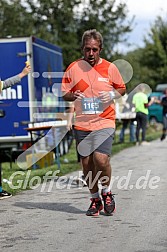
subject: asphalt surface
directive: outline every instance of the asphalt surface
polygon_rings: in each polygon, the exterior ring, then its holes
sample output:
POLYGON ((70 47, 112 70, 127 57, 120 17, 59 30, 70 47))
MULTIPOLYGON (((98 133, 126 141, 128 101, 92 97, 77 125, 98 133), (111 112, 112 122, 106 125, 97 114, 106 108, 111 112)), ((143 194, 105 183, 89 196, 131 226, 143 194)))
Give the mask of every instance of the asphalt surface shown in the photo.
MULTIPOLYGON (((135 146, 124 150, 111 158, 111 162, 113 169, 113 177, 115 180, 112 186, 112 190, 115 194, 116 202, 116 212, 111 216, 106 216, 102 213, 97 217, 87 217, 85 213, 90 203, 89 198, 89 193, 87 187, 81 189, 76 185, 69 185, 69 183, 61 183, 57 179, 53 185, 49 182, 33 190, 25 191, 15 196, 5 200, 0 200, 0 212, 1 216, 0 221, 0 251, 10 252, 15 251, 22 252, 43 251, 52 252, 57 251, 64 252, 81 251, 99 252, 103 251, 118 252, 167 252, 167 199, 166 195, 167 187, 167 140, 160 142, 160 139, 152 142, 150 146, 135 146)), ((79 173, 74 173, 67 176, 74 176, 79 173)))

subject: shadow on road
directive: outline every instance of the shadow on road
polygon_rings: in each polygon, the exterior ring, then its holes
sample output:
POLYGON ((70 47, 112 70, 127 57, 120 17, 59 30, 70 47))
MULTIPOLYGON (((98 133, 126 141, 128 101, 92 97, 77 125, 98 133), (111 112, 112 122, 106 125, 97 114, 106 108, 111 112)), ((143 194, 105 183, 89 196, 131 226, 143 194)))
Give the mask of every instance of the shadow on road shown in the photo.
POLYGON ((71 213, 76 214, 82 214, 86 212, 75 207, 71 206, 71 203, 43 203, 27 202, 17 202, 13 205, 19 207, 26 209, 43 209, 55 211, 71 213))

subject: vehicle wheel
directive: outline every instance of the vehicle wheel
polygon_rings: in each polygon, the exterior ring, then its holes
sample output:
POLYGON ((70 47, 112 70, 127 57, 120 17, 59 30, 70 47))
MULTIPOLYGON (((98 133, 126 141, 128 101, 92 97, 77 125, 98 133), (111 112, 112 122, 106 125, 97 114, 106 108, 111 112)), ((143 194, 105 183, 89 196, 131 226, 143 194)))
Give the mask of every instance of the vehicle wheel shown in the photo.
POLYGON ((63 141, 61 141, 59 145, 59 150, 60 156, 63 156, 64 152, 64 150, 63 141))
POLYGON ((69 146, 68 141, 67 139, 64 139, 64 154, 67 154, 69 150, 69 146))

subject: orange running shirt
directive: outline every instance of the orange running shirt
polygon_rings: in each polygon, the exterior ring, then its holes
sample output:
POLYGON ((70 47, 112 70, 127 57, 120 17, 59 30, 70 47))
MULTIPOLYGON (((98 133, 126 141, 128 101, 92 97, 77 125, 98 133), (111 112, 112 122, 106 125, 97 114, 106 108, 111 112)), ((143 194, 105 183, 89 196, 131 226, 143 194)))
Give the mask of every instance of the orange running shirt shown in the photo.
POLYGON ((114 101, 107 103, 101 103, 98 97, 100 91, 110 91, 120 89, 126 89, 124 82, 117 68, 114 64, 107 61, 103 59, 99 64, 93 67, 83 59, 79 59, 69 65, 63 77, 62 84, 62 92, 68 93, 69 92, 75 92, 77 89, 84 93, 85 97, 82 101, 76 100, 74 101, 74 105, 76 114, 75 123, 75 128, 79 130, 92 131, 101 129, 106 128, 115 128, 115 106, 114 101))

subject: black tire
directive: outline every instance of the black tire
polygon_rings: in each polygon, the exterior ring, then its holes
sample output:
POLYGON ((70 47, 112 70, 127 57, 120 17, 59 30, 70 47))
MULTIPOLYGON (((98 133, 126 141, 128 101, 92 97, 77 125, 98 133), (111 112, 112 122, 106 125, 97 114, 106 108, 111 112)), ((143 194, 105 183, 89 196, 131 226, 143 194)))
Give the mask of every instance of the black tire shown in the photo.
POLYGON ((59 145, 59 152, 60 156, 63 156, 64 154, 64 148, 63 141, 61 141, 59 145))
POLYGON ((67 138, 65 138, 64 141, 64 154, 67 154, 69 150, 69 146, 67 138))

